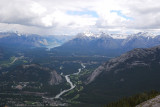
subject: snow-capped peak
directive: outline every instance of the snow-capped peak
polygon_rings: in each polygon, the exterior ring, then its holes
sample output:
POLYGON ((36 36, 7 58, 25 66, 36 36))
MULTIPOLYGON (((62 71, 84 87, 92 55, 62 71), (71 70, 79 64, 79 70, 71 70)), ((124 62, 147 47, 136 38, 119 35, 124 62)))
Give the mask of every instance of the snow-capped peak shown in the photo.
POLYGON ((100 33, 96 33, 96 34, 91 32, 87 31, 88 32, 80 33, 75 37, 82 38, 91 38, 89 39, 98 38, 106 38, 121 39, 126 39, 127 41, 132 39, 135 38, 140 38, 144 37, 149 39, 154 38, 157 36, 156 34, 147 32, 141 32, 133 34, 111 34, 102 32, 100 33))
POLYGON ((146 32, 139 32, 139 33, 128 35, 128 37, 124 40, 122 44, 123 46, 131 41, 135 41, 135 39, 137 43, 135 44, 140 44, 140 42, 145 43, 147 41, 154 39, 156 36, 157 35, 152 33, 146 32))
POLYGON ((128 34, 111 34, 111 37, 115 39, 126 39, 128 36, 128 34))
POLYGON ((83 34, 88 37, 94 36, 94 34, 90 32, 84 32, 83 34))
POLYGON ((14 32, 19 36, 23 35, 17 31, 14 32))
POLYGON ((101 37, 106 38, 112 38, 110 34, 102 32, 101 35, 100 33, 98 37, 101 38, 101 37))
POLYGON ((120 39, 124 39, 128 37, 128 35, 126 34, 111 34, 102 32, 100 33, 95 34, 91 32, 88 31, 83 33, 78 33, 82 36, 85 37, 89 37, 93 38, 91 37, 98 38, 102 38, 100 37, 109 38, 120 39))
POLYGON ((77 34, 77 36, 75 37, 82 38, 97 38, 101 35, 97 34, 94 34, 90 32, 86 32, 82 33, 77 34))
POLYGON ((135 34, 131 35, 133 36, 136 36, 137 37, 141 36, 151 38, 149 37, 153 38, 157 36, 156 35, 152 33, 146 32, 140 32, 135 34))
POLYGON ((26 36, 31 35, 31 34, 19 32, 17 31, 12 32, 15 33, 19 36, 26 36))

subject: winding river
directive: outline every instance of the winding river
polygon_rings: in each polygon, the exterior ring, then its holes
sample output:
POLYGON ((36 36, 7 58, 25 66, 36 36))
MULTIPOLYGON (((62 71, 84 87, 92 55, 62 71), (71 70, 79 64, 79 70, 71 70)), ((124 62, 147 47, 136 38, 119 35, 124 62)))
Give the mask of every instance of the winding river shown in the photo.
POLYGON ((71 75, 78 75, 81 71, 81 70, 85 68, 84 64, 82 62, 81 64, 82 68, 79 68, 77 73, 74 73, 69 75, 65 75, 65 77, 66 81, 70 84, 70 88, 68 89, 66 89, 62 91, 53 98, 58 99, 59 99, 61 95, 62 95, 67 92, 75 88, 77 86, 75 85, 71 82, 71 81, 69 77, 71 75))
POLYGON ((75 88, 76 85, 72 85, 74 84, 71 82, 69 76, 71 75, 66 75, 65 77, 66 81, 70 84, 70 89, 67 89, 62 91, 58 94, 55 96, 55 100, 56 99, 60 98, 60 96, 69 91, 75 88))

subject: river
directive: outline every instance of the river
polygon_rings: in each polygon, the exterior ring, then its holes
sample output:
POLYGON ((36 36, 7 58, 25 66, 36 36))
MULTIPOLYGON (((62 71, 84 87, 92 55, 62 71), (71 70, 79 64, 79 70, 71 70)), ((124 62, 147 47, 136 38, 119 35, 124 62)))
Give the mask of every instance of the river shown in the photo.
POLYGON ((81 70, 85 68, 84 64, 82 62, 81 64, 82 68, 79 68, 77 73, 74 73, 69 75, 65 75, 65 77, 66 81, 70 84, 70 88, 68 89, 66 89, 62 91, 53 98, 57 99, 61 97, 60 96, 69 91, 75 88, 77 86, 75 85, 71 82, 71 81, 69 77, 71 75, 78 75, 81 71, 81 70))
POLYGON ((83 63, 81 63, 82 68, 80 68, 79 67, 78 72, 68 75, 65 75, 65 80, 66 78, 67 83, 69 83, 70 87, 69 89, 66 89, 62 91, 54 97, 50 98, 42 96, 43 99, 48 102, 53 106, 66 106, 69 104, 61 102, 60 100, 56 100, 56 99, 60 99, 61 96, 65 93, 75 88, 77 86, 75 85, 74 85, 70 79, 70 75, 79 75, 79 74, 82 70, 82 69, 86 68, 85 67, 83 63))
POLYGON ((65 77, 66 81, 70 84, 70 88, 62 91, 58 94, 55 96, 55 100, 56 99, 60 98, 60 96, 69 91, 75 88, 76 85, 73 85, 72 81, 71 83, 69 76, 71 75, 66 75, 65 77))

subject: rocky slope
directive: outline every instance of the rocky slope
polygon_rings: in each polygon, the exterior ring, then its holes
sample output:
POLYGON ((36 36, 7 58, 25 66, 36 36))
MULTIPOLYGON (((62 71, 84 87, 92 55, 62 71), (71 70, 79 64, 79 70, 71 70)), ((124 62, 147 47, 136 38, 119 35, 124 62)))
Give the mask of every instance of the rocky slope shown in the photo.
POLYGON ((146 101, 136 106, 137 107, 160 107, 160 95, 159 95, 154 98, 146 101))
POLYGON ((105 63, 99 67, 89 75, 86 81, 86 85, 84 89, 81 93, 81 95, 79 99, 83 102, 87 103, 91 103, 95 101, 98 103, 103 104, 115 101, 125 96, 129 96, 146 91, 155 90, 159 91, 160 89, 160 82, 159 84, 160 78, 160 46, 155 47, 146 49, 135 49, 124 54, 119 57, 115 58, 112 59, 105 63), (89 100, 84 100, 87 99, 89 100))
POLYGON ((158 64, 160 63, 160 55, 159 57, 160 51, 160 46, 156 46, 158 47, 155 47, 147 49, 138 49, 138 48, 121 55, 120 57, 114 58, 104 64, 96 69, 88 78, 88 82, 86 83, 88 83, 92 82, 95 78, 103 72, 106 73, 104 72, 109 72, 113 71, 115 74, 119 72, 120 71, 130 68, 135 68, 133 67, 140 66, 144 67, 146 66, 150 66, 150 64, 154 62, 158 64))
POLYGON ((51 73, 50 71, 50 76, 51 74, 50 78, 51 78, 49 82, 50 85, 56 85, 62 82, 62 77, 59 75, 58 75, 56 71, 52 71, 51 73))

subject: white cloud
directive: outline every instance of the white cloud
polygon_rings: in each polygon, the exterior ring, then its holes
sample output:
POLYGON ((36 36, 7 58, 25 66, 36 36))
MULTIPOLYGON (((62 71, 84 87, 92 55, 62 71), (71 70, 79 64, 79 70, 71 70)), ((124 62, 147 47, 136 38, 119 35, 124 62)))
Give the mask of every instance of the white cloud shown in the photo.
POLYGON ((46 8, 35 2, 32 4, 31 3, 31 7, 30 10, 34 13, 40 15, 44 13, 45 11, 46 13, 46 8))
POLYGON ((89 29, 94 32, 100 31, 123 32, 146 30, 151 31, 159 31, 160 27, 160 0, 104 0, 1 0, 0 5, 0 30, 4 31, 13 30, 17 30, 21 32, 33 33, 44 34, 73 34, 84 31, 89 29), (74 13, 69 15, 68 11, 73 11, 74 13), (76 12, 79 14, 74 14, 76 12))

